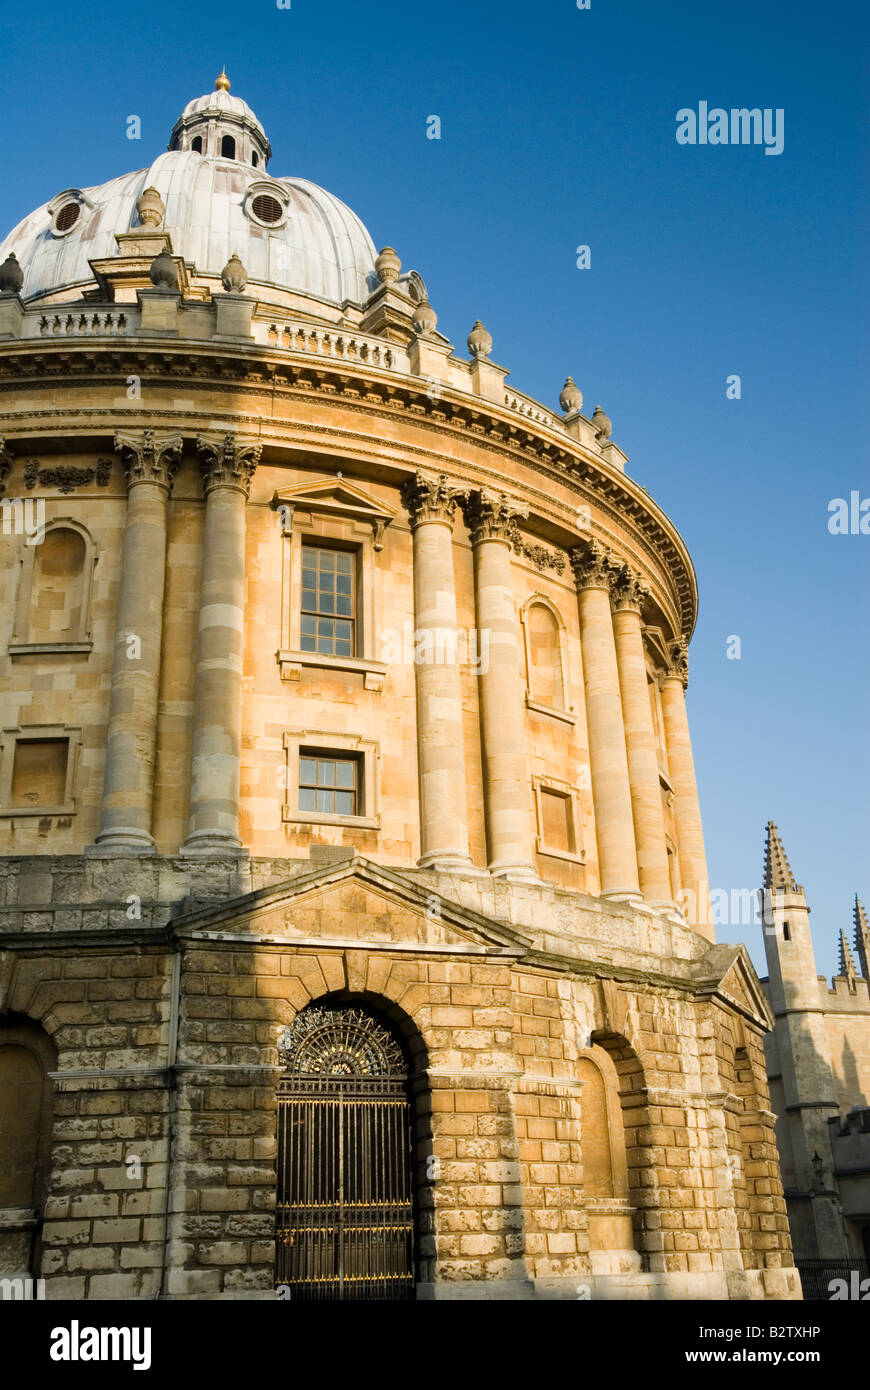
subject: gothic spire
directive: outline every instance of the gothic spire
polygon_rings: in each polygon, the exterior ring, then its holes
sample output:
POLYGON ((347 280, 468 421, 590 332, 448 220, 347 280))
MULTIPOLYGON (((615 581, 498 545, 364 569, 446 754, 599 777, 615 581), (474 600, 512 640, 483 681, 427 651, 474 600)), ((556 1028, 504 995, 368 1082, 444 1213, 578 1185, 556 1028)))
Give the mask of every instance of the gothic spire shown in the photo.
POLYGON ((861 967, 861 973, 865 979, 870 980, 870 926, 865 908, 856 893, 854 912, 855 936, 855 947, 861 967))
POLYGON ((769 891, 792 892, 802 892, 801 886, 795 882, 776 824, 770 820, 767 825, 763 885, 769 891))
POLYGON ((839 936, 839 966, 838 975, 846 977, 851 988, 853 987, 858 974, 845 932, 841 929, 839 936))

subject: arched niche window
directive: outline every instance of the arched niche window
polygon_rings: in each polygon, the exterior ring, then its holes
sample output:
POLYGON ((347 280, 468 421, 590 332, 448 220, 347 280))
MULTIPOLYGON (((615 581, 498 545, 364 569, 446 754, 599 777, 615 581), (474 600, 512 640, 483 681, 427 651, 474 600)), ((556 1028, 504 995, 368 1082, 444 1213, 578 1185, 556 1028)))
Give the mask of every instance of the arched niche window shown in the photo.
POLYGON ((590 1249, 593 1254, 593 1267, 605 1272, 605 1265, 614 1269, 636 1265, 628 1176, 625 1134, 620 1093, 620 1079, 615 1064, 604 1048, 594 1045, 582 1052, 578 1060, 578 1080, 582 1082, 581 1103, 581 1147, 585 1195, 589 1220, 590 1249))
POLYGON ((564 644, 565 633, 563 620, 557 608, 544 596, 536 595, 527 601, 521 613, 521 619, 525 647, 527 682, 526 702, 528 707, 563 718, 568 722, 573 723, 566 671, 564 644))
POLYGON ((257 168, 259 163, 259 159, 258 152, 254 151, 251 158, 252 166, 257 168))
POLYGON ((90 651, 91 645, 90 611, 93 571, 97 556, 92 538, 84 527, 68 518, 60 518, 47 525, 41 545, 24 544, 20 556, 20 569, 14 628, 10 648, 10 652, 90 651))
POLYGON ((202 136, 195 136, 191 142, 191 148, 192 150, 201 154, 203 147, 202 136))
POLYGON ((221 140, 221 156, 230 159, 235 159, 236 155, 236 143, 234 138, 229 135, 224 135, 221 140))
POLYGON ((0 1022, 0 1265, 4 1274, 34 1274, 38 1272, 40 1228, 50 1169, 50 1154, 54 1091, 48 1074, 57 1065, 54 1045, 41 1027, 26 1019, 9 1015, 0 1022))

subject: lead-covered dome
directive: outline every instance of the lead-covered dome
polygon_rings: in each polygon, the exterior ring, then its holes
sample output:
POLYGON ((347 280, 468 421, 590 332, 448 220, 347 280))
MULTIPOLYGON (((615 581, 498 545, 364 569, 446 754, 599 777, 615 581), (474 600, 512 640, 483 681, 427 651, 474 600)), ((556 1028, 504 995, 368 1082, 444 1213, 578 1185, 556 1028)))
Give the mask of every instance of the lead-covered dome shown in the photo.
POLYGON ((221 73, 215 91, 188 103, 172 130, 169 150, 145 168, 91 188, 68 188, 27 216, 0 244, 0 263, 13 251, 24 273, 22 299, 93 289, 97 284, 89 263, 117 254, 116 235, 140 228, 136 202, 147 188, 156 188, 166 205, 162 227, 170 236, 174 253, 183 256, 200 275, 217 277, 233 252, 243 260, 251 284, 272 285, 340 305, 347 301, 361 305, 377 285, 374 244, 362 221, 340 199, 306 179, 270 177, 265 168, 272 151, 263 126, 245 102, 229 93, 229 81, 221 73))

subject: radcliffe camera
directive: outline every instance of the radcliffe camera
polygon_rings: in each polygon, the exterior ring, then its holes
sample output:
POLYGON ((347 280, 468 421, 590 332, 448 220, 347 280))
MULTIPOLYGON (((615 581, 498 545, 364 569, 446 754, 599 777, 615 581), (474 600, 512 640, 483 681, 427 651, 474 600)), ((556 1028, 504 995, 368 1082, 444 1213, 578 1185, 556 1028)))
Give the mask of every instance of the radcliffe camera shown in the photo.
POLYGON ((687 1361, 815 1365, 829 1374, 867 1339, 859 1313, 870 1289, 870 942, 866 775, 868 489, 860 473, 860 39, 868 19, 855 3, 790 12, 762 0, 715 15, 690 0, 440 4, 193 1, 120 16, 99 3, 88 18, 53 1, 9 12, 3 46, 5 175, 0 198, 0 1308, 15 1302, 23 1340, 49 1376, 107 1365, 235 1382, 234 1360, 268 1337, 276 1365, 305 1332, 344 1344, 344 1304, 428 1304, 426 1331, 393 1306, 390 1326, 439 1349, 459 1304, 559 1303, 561 1341, 658 1339, 663 1375, 687 1361))

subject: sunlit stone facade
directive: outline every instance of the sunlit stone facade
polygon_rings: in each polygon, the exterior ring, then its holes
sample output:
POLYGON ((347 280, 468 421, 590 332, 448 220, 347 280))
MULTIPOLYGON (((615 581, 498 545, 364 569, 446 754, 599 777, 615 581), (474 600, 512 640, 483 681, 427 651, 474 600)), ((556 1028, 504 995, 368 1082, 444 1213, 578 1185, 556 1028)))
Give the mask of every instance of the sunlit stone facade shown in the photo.
POLYGON ((11 1177, 0 1200, 0 1249, 5 1265, 41 1274, 51 1297, 275 1297, 283 1244, 293 1246, 290 1166, 303 1164, 281 1124, 293 1032, 306 1008, 361 1010, 393 1033, 407 1065, 408 1177, 390 1275, 330 1246, 291 1290, 407 1297, 790 1297, 796 1290, 761 1047, 771 1017, 745 950, 713 944, 703 837, 684 696, 697 591, 689 554, 673 525, 630 474, 601 407, 589 418, 570 379, 555 412, 508 386, 480 322, 463 357, 439 331, 424 281, 323 189, 267 174, 269 139, 222 77, 215 93, 190 103, 154 165, 96 189, 67 190, 26 219, 0 247, 0 372, 3 482, 0 801, 0 1096, 30 1116, 8 1139, 11 1177))

